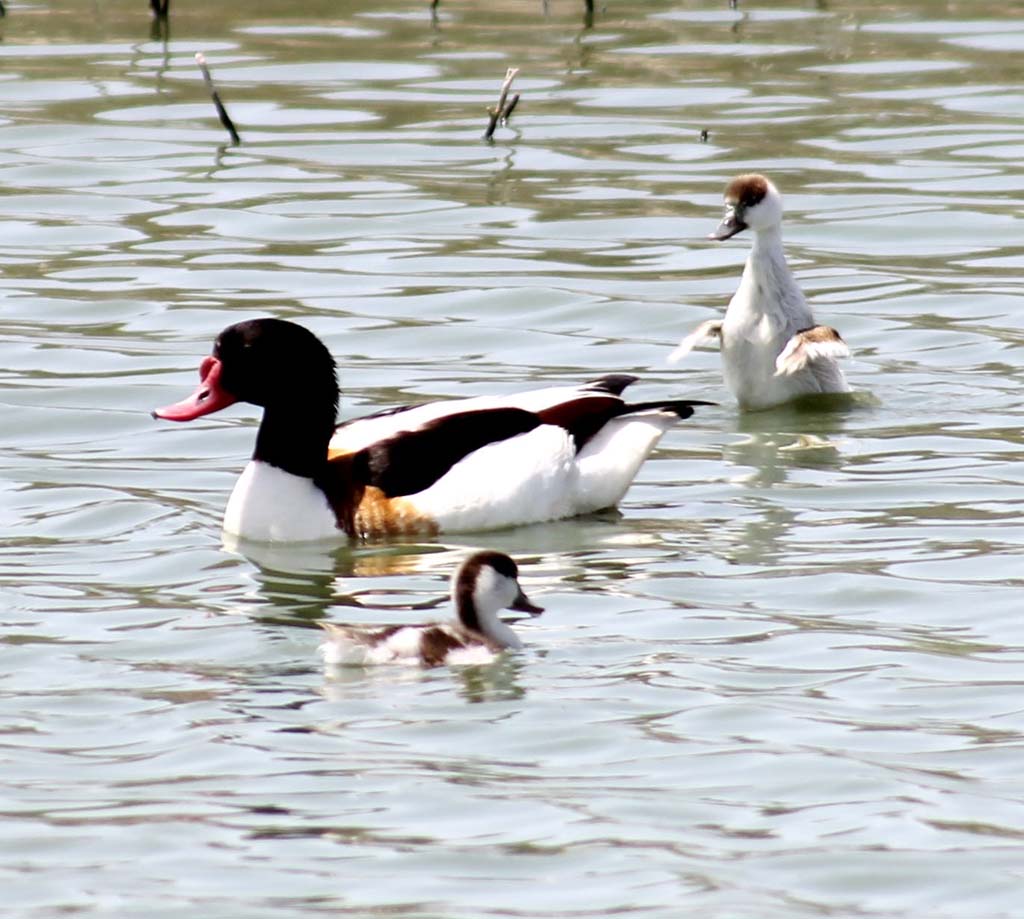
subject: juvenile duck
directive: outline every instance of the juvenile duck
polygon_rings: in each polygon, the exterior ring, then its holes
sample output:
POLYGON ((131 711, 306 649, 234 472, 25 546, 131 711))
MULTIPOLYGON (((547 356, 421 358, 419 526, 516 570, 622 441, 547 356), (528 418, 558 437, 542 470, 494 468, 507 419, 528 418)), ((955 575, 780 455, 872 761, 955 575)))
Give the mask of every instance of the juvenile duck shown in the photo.
POLYGON ((725 190, 725 216, 710 239, 725 240, 750 227, 755 238, 738 288, 730 302, 723 320, 707 320, 681 341, 668 360, 679 361, 696 346, 712 342, 720 343, 725 381, 743 410, 765 409, 812 393, 842 393, 851 391, 836 360, 850 355, 846 344, 834 328, 818 325, 787 263, 782 242, 783 199, 772 182, 760 174, 746 174, 733 179, 725 190))
POLYGON ((364 666, 391 663, 403 663, 430 667, 445 664, 480 664, 490 662, 502 650, 523 648, 523 644, 511 628, 497 616, 500 610, 507 609, 526 612, 535 617, 544 610, 529 601, 519 585, 517 565, 508 555, 492 551, 480 551, 467 558, 452 576, 451 593, 457 619, 450 622, 419 625, 396 625, 375 629, 321 622, 328 635, 319 649, 326 664, 337 666, 364 666))

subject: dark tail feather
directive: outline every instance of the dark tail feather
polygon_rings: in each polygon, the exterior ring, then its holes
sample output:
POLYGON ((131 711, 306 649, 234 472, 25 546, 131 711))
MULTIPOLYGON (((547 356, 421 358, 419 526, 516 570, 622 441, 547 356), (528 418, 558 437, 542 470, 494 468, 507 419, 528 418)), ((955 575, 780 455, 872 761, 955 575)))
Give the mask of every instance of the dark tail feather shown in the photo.
POLYGON ((608 374, 584 383, 582 388, 586 390, 606 393, 616 396, 621 396, 622 392, 631 384, 638 381, 639 377, 625 373, 620 374, 608 374))
POLYGON ((689 417, 693 412, 693 406, 715 404, 696 400, 674 401, 656 401, 632 404, 624 404, 613 393, 602 396, 585 395, 538 412, 536 416, 542 424, 556 425, 571 433, 578 453, 611 419, 634 413, 655 410, 675 413, 680 419, 689 417))
POLYGON ((672 400, 668 401, 656 401, 628 404, 623 404, 617 415, 621 416, 651 410, 660 410, 674 413, 681 419, 685 419, 693 415, 695 406, 714 406, 718 403, 701 400, 672 400))

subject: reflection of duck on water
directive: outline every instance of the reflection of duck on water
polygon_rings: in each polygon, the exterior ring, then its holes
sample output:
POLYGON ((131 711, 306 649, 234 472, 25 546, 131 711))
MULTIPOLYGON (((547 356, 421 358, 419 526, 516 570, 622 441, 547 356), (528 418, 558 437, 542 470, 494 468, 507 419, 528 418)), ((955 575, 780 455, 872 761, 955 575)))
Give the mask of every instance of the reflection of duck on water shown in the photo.
POLYGON ((808 508, 792 499, 794 484, 802 491, 826 487, 838 479, 847 459, 843 453, 849 442, 844 435, 846 416, 836 411, 839 398, 818 396, 826 404, 817 411, 810 411, 810 403, 790 403, 770 411, 734 415, 735 426, 722 448, 722 458, 729 468, 728 481, 737 487, 736 504, 738 511, 716 535, 719 542, 729 546, 726 554, 734 563, 765 565, 779 563, 785 559, 802 521, 806 519, 808 508))
POLYGON ((620 394, 637 378, 617 373, 578 386, 541 389, 502 398, 482 397, 402 407, 335 426, 339 394, 334 361, 320 340, 305 328, 284 320, 262 319, 232 324, 219 335, 211 355, 202 361, 200 387, 186 400, 153 412, 159 418, 186 422, 243 400, 264 408, 253 457, 236 484, 224 515, 224 529, 249 540, 295 542, 343 536, 368 537, 480 531, 574 516, 613 506, 623 497, 639 468, 665 431, 703 402, 675 400, 627 404, 620 394))
POLYGON ((529 601, 519 585, 517 565, 509 556, 493 551, 476 552, 463 562, 452 577, 451 592, 457 616, 455 622, 418 625, 392 625, 377 629, 327 623, 320 623, 329 635, 320 648, 326 664, 338 666, 361 666, 394 663, 433 666, 444 664, 479 664, 491 662, 502 650, 523 648, 522 642, 510 627, 498 617, 499 610, 508 609, 539 615, 543 610, 529 601))
POLYGON ((725 190, 726 214, 711 238, 723 241, 750 227, 754 232, 754 241, 738 288, 728 306, 724 319, 704 321, 670 354, 670 361, 680 360, 696 346, 714 341, 720 343, 725 381, 743 410, 765 409, 803 396, 826 393, 848 393, 850 389, 836 360, 850 354, 839 333, 831 327, 818 325, 787 263, 782 242, 782 197, 772 183, 762 175, 753 174, 736 177, 725 190))

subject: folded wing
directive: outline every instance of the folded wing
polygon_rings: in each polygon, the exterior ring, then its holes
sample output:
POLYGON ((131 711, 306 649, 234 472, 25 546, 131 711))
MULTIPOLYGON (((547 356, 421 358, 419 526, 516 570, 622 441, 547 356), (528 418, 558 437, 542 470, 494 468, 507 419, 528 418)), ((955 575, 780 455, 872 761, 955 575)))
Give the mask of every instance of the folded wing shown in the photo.
POLYGON ((813 361, 824 359, 833 360, 849 356, 849 349, 836 329, 826 326, 815 326, 798 332, 791 337, 776 360, 776 376, 788 376, 800 371, 813 361))

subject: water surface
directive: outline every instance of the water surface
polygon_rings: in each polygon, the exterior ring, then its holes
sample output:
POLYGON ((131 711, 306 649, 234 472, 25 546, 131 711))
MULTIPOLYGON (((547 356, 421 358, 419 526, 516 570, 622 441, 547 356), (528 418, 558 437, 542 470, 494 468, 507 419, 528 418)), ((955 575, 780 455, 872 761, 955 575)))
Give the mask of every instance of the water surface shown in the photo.
POLYGON ((1024 42, 1021 4, 726 2, 575 3, 441 1, 435 19, 422 1, 174 5, 168 27, 153 26, 143 2, 10 4, 0 30, 0 318, 3 649, 0 872, 8 905, 22 915, 534 917, 1011 917, 1019 914, 1024 813, 1021 432, 1022 125, 1019 65, 1024 42), (321 335, 341 362, 345 417, 423 398, 504 392, 623 371, 641 375, 637 398, 707 398, 719 402, 667 435, 616 513, 493 534, 401 544, 288 549, 221 545, 220 512, 255 435, 256 412, 244 405, 184 427, 155 423, 148 410, 183 396, 220 328, 256 314, 300 320, 321 335), (698 322, 719 316, 735 287, 750 239, 710 244, 727 179, 753 168, 773 177, 787 196, 787 252, 822 321, 840 328, 855 354, 847 375, 864 398, 847 410, 737 414, 713 352, 666 365, 673 344, 698 322), (470 547, 513 553, 545 615, 521 629, 531 649, 488 668, 329 675, 316 662, 317 619, 379 623, 444 614, 447 574, 470 547), (520 107, 490 146, 479 139, 507 66, 519 66, 520 107), (204 51, 244 141, 229 147, 192 58, 204 51))

